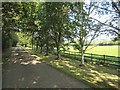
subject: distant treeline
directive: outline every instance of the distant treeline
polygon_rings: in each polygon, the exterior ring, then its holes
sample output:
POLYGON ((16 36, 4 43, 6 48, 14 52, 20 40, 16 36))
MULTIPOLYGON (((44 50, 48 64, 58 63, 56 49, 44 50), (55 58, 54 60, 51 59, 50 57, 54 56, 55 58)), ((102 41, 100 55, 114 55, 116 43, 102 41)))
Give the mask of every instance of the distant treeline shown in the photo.
MULTIPOLYGON (((96 43, 92 43, 88 46, 100 45, 98 46, 105 46, 116 45, 120 45, 120 42, 118 41, 110 41, 108 42, 104 42, 96 43)), ((87 46, 87 44, 84 45, 87 46)))
MULTIPOLYGON (((120 45, 120 41, 116 40, 118 41, 114 41, 112 40, 110 41, 106 41, 100 42, 92 43, 88 46, 96 46, 94 45, 103 46, 107 46, 116 45, 120 45)), ((72 46, 76 46, 76 44, 74 43, 67 43, 64 45, 72 46)), ((85 46, 89 45, 87 44, 83 45, 85 46)), ((77 41, 76 40, 76 42, 77 42, 77 41)))
POLYGON ((120 45, 120 42, 118 41, 114 42, 113 41, 109 42, 102 42, 96 45, 103 46, 117 45, 120 45))

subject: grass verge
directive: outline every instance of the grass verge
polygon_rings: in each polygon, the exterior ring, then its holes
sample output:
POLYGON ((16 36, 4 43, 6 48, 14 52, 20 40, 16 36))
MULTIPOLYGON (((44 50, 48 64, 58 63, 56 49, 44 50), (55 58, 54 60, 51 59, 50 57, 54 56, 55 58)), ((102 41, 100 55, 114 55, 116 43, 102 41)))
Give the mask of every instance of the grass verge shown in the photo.
POLYGON ((101 65, 89 63, 85 63, 85 66, 83 67, 79 67, 80 61, 75 60, 68 58, 66 58, 62 57, 62 60, 58 60, 54 59, 57 57, 55 55, 51 55, 51 53, 49 56, 45 56, 36 52, 31 50, 32 49, 23 48, 26 50, 31 54, 33 54, 39 56, 40 58, 39 60, 53 67, 58 69, 59 70, 64 72, 77 79, 94 88, 107 88, 104 90, 111 89, 109 90, 115 89, 119 89, 118 85, 119 83, 120 78, 118 73, 119 69, 112 68, 103 66, 101 65))

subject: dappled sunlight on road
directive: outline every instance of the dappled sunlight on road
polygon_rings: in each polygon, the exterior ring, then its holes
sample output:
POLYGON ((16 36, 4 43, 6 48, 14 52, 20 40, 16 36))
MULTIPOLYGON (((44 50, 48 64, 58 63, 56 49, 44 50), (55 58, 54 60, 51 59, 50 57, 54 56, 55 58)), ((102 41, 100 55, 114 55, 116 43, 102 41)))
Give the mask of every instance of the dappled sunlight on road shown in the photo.
POLYGON ((13 54, 16 56, 17 56, 20 54, 18 53, 13 54))
POLYGON ((31 64, 34 65, 42 63, 41 62, 37 60, 39 60, 43 58, 36 56, 38 55, 32 55, 28 54, 28 52, 24 50, 19 50, 22 48, 18 47, 14 47, 12 53, 12 55, 13 59, 7 61, 9 61, 9 64, 12 63, 10 64, 14 63, 15 64, 20 63, 22 65, 26 65, 31 64))
POLYGON ((30 47, 26 47, 26 49, 33 49, 30 47))
POLYGON ((40 63, 42 62, 35 60, 31 60, 33 61, 21 62, 21 64, 26 65, 31 64, 35 65, 40 63))
POLYGON ((43 58, 36 55, 30 55, 33 56, 37 59, 36 60, 44 59, 43 58))
POLYGON ((39 57, 36 55, 31 55, 31 56, 35 57, 39 57))
MULTIPOLYGON (((32 54, 30 54, 23 50, 23 49, 18 48, 14 51, 16 52, 12 52, 12 56, 9 59, 8 64, 5 65, 4 68, 3 83, 3 87, 6 88, 45 88, 64 88, 90 88, 89 86, 79 81, 74 79, 75 78, 70 77, 67 75, 49 66, 44 63, 41 63, 45 61, 43 60, 46 60, 50 62, 55 60, 56 56, 52 55, 48 56, 44 56, 40 55, 39 56, 32 54)), ((59 62, 61 62, 61 60, 56 60, 57 63, 58 61, 58 66, 60 66, 60 68, 64 68, 63 67, 59 62)), ((72 68, 74 67, 69 63, 68 64, 66 60, 67 67, 72 68)))

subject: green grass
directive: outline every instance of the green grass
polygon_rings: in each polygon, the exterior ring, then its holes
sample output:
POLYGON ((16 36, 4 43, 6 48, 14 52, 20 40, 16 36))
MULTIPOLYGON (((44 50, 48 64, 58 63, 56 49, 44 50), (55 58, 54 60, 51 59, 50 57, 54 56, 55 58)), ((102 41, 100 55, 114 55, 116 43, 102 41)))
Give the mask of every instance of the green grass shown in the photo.
MULTIPOLYGON (((86 52, 87 53, 97 54, 102 55, 106 55, 115 56, 119 56, 120 58, 120 55, 118 53, 118 47, 120 46, 116 45, 113 45, 115 46, 89 46, 86 52), (93 49, 90 49, 91 48, 93 49)), ((72 47, 68 47, 70 48, 69 51, 76 52, 78 52, 78 50, 76 50, 71 46, 72 47)))
POLYGON ((23 48, 26 50, 30 53, 36 55, 40 57, 40 59, 39 60, 59 70, 64 72, 77 79, 92 87, 97 88, 111 88, 111 89, 114 88, 118 89, 118 80, 120 80, 120 77, 118 77, 119 75, 118 76, 118 71, 120 71, 119 69, 112 68, 103 66, 103 65, 94 64, 90 63, 85 63, 85 66, 81 67, 79 67, 80 61, 68 58, 61 57, 63 58, 60 60, 55 60, 56 56, 51 54, 49 56, 45 56, 41 54, 35 52, 30 49, 23 48))
MULTIPOLYGON (((103 55, 107 55, 114 56, 118 56, 118 46, 96 46, 98 47, 94 47, 94 48, 87 51, 86 53, 90 53, 103 55)), ((88 49, 92 47, 91 45, 88 49)), ((119 56, 120 56, 120 55, 119 54, 119 56)))

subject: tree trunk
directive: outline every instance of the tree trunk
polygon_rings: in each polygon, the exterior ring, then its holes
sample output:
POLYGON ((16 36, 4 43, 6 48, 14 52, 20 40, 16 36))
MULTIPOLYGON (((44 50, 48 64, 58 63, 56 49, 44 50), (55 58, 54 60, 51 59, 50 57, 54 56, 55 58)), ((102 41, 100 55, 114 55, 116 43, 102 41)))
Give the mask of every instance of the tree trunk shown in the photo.
POLYGON ((36 44, 36 52, 38 49, 38 41, 36 44))
POLYGON ((46 44, 46 55, 48 55, 49 51, 49 39, 47 37, 46 44))
POLYGON ((57 52, 57 59, 60 59, 60 46, 61 36, 61 32, 54 34, 56 35, 55 44, 56 42, 57 52))
POLYGON ((33 40, 32 42, 32 51, 33 49, 33 40))
POLYGON ((82 56, 81 60, 82 58, 82 65, 84 65, 84 53, 82 53, 81 58, 82 56))
POLYGON ((47 56, 49 52, 49 48, 47 44, 46 49, 46 54, 47 56))
POLYGON ((57 47, 57 59, 60 59, 60 53, 59 44, 57 47))
POLYGON ((83 66, 84 64, 84 49, 82 45, 80 46, 82 46, 81 51, 81 60, 83 66))
POLYGON ((43 47, 41 45, 40 52, 41 53, 42 53, 42 49, 43 47))
POLYGON ((33 49, 33 33, 32 35, 32 51, 33 49))

